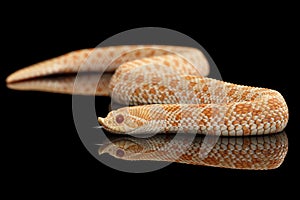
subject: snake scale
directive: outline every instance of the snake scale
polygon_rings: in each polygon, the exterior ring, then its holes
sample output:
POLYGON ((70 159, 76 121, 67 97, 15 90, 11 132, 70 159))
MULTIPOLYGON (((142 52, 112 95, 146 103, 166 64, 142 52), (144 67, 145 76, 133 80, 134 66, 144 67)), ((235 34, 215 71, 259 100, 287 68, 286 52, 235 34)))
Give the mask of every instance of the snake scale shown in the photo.
MULTIPOLYGON (((284 129, 288 121, 288 106, 280 93, 274 90, 233 84, 205 77, 209 74, 209 64, 202 52, 197 49, 189 47, 152 45, 128 45, 124 46, 114 46, 74 51, 58 57, 38 63, 17 71, 9 76, 6 81, 10 84, 30 79, 56 74, 68 74, 80 71, 88 72, 93 71, 114 73, 109 81, 106 89, 98 89, 100 95, 109 95, 119 103, 135 106, 125 107, 112 111, 104 118, 99 117, 98 121, 105 129, 113 133, 129 134, 156 133, 188 132, 211 135, 234 136, 259 135, 279 132, 284 129)), ((81 93, 92 89, 85 87, 81 93)), ((61 91, 67 89, 62 87, 61 91)))

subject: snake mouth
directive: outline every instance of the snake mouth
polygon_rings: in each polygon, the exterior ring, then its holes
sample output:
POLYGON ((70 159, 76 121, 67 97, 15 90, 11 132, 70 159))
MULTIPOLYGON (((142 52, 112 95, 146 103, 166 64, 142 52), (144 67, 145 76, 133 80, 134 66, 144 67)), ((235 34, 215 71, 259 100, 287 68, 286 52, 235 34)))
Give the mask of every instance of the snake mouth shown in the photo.
POLYGON ((99 117, 98 116, 98 121, 101 126, 103 126, 103 128, 109 132, 123 134, 123 132, 117 129, 114 129, 106 125, 105 120, 105 118, 99 117))

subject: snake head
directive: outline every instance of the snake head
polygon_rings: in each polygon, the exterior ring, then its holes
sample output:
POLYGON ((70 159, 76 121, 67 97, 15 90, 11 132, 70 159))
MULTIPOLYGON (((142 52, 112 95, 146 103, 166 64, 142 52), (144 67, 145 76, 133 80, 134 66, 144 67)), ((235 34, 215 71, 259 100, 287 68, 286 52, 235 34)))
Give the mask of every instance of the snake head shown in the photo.
POLYGON ((130 108, 125 107, 117 110, 112 111, 104 118, 98 117, 98 122, 107 130, 114 133, 119 133, 121 134, 133 132, 137 129, 143 126, 145 122, 145 120, 134 114, 135 113, 130 112, 130 108))
POLYGON ((125 137, 123 138, 119 138, 110 142, 110 141, 105 144, 98 149, 98 154, 101 155, 105 153, 107 153, 117 158, 124 159, 129 159, 134 157, 137 156, 144 151, 146 146, 141 143, 130 138, 125 137))

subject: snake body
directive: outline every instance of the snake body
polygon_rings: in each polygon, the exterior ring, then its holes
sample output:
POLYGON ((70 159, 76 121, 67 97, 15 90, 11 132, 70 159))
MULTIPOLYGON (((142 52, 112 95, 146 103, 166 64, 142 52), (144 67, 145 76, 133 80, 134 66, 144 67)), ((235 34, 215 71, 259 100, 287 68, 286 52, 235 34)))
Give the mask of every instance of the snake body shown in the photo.
POLYGON ((149 45, 134 45, 130 46, 116 46, 92 49, 86 49, 77 51, 33 65, 15 72, 7 78, 7 83, 19 82, 23 80, 46 76, 47 75, 73 73, 79 71, 91 71, 114 72, 106 90, 113 99, 120 103, 137 106, 126 107, 110 112, 106 118, 99 118, 99 123, 106 129, 114 133, 125 133, 134 134, 158 132, 160 133, 187 132, 216 135, 231 136, 258 135, 280 132, 284 129, 288 121, 288 108, 284 99, 280 93, 275 90, 237 85, 204 77, 209 74, 209 64, 201 51, 188 47, 149 45))
POLYGON ((285 132, 268 136, 240 137, 236 138, 232 137, 227 137, 209 138, 212 140, 217 139, 217 142, 212 147, 209 142, 205 141, 203 137, 197 136, 190 145, 188 135, 181 135, 180 137, 174 138, 167 135, 158 135, 148 138, 137 138, 126 136, 115 138, 110 138, 111 141, 104 142, 103 146, 100 146, 98 151, 99 155, 107 153, 116 158, 124 160, 135 161, 147 160, 152 161, 163 161, 197 165, 219 167, 237 169, 260 170, 274 169, 280 166, 284 160, 288 150, 288 140, 285 132))

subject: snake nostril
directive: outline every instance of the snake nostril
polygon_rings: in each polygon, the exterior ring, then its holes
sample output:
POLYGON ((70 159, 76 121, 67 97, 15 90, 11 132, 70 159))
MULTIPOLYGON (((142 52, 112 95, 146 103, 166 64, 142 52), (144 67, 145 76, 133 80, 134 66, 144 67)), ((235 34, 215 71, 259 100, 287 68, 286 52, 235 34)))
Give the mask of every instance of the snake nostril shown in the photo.
POLYGON ((124 121, 124 116, 120 114, 116 116, 116 122, 120 124, 121 123, 124 121))

